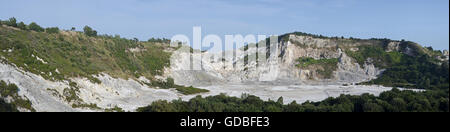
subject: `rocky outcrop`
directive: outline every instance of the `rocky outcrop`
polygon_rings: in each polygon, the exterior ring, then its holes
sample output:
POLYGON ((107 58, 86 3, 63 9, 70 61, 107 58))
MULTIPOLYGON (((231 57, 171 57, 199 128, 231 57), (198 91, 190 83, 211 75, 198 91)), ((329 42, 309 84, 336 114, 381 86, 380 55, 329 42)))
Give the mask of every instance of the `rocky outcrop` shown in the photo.
POLYGON ((386 47, 386 50, 387 52, 398 51, 400 50, 400 42, 389 42, 386 47))
MULTIPOLYGON (((236 64, 243 60, 247 56, 252 56, 252 54, 257 52, 264 53, 266 49, 258 49, 255 47, 249 47, 246 54, 242 48, 235 52, 235 56, 231 55, 232 51, 225 51, 225 53, 196 53, 190 54, 187 52, 180 53, 176 51, 173 56, 170 71, 170 75, 174 78, 176 83, 186 85, 208 85, 226 83, 264 82, 279 82, 297 84, 333 84, 356 83, 373 79, 383 71, 372 64, 368 62, 361 66, 352 58, 346 55, 343 49, 339 48, 338 42, 330 39, 323 39, 306 36, 302 36, 290 35, 288 41, 281 41, 275 46, 271 46, 270 50, 270 54, 265 61, 249 61, 248 64, 242 67, 234 67, 230 64, 236 64), (301 57, 308 57, 316 59, 327 59, 338 58, 340 63, 336 64, 338 68, 334 73, 333 77, 329 79, 325 79, 320 77, 315 74, 315 69, 301 68, 297 67, 297 59, 301 57), (214 58, 223 58, 224 61, 211 61, 203 59, 197 59, 199 64, 203 66, 201 70, 181 70, 184 69, 189 69, 189 61, 191 56, 200 56, 208 58, 215 56, 214 58)), ((343 44, 350 50, 358 50, 357 46, 362 44, 354 43, 343 44)), ((391 50, 396 50, 399 44, 391 43, 391 50)))

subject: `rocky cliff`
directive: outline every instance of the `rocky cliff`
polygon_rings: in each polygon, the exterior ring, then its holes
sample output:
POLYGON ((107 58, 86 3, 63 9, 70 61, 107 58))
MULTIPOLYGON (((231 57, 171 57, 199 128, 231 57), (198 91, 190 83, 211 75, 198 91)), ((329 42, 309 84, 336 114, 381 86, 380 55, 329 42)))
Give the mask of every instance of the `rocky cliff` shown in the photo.
POLYGON ((357 83, 374 79, 381 74, 388 64, 381 63, 376 59, 383 56, 368 56, 362 57, 363 61, 359 61, 346 53, 351 53, 355 56, 361 52, 367 52, 360 48, 376 48, 387 54, 404 54, 413 56, 415 52, 423 52, 421 48, 414 47, 418 45, 399 41, 373 39, 369 40, 338 38, 320 38, 308 35, 302 35, 288 34, 281 37, 276 46, 269 46, 263 49, 255 46, 250 46, 246 49, 242 48, 233 55, 232 51, 224 51, 227 53, 211 53, 207 52, 190 54, 187 52, 176 52, 172 57, 174 61, 166 74, 174 78, 176 83, 187 85, 211 85, 223 83, 270 82, 268 83, 309 84, 348 84, 357 83), (338 63, 327 63, 323 65, 315 65, 304 67, 299 67, 299 58, 311 58, 315 60, 332 60, 336 59, 338 63), (245 65, 241 67, 232 67, 238 63, 253 55, 256 52, 264 53, 271 52, 266 61, 252 61, 244 62, 245 65), (203 64, 202 70, 182 70, 190 67, 189 61, 192 56, 202 56, 203 59, 194 62, 203 64), (328 76, 321 75, 325 72, 331 72, 328 76), (209 58, 216 58, 212 60, 209 58))

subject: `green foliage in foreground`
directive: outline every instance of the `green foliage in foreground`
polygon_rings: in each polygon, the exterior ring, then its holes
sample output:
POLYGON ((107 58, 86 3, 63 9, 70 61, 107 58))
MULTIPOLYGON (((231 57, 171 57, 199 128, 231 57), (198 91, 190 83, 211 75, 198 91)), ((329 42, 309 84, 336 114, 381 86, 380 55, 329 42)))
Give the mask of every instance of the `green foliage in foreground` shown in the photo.
POLYGON ((33 22, 28 25, 28 29, 38 32, 43 32, 45 29, 40 26, 34 22, 33 22))
POLYGON ((83 29, 85 35, 86 34, 88 36, 94 37, 92 36, 97 36, 97 31, 92 29, 91 27, 87 26, 86 25, 83 29))
POLYGON ((401 91, 397 89, 393 89, 392 91, 382 92, 379 97, 368 94, 364 94, 360 96, 342 95, 336 98, 331 97, 319 102, 306 102, 302 104, 297 104, 295 101, 286 105, 282 103, 284 99, 280 98, 276 101, 263 101, 258 97, 251 95, 244 95, 240 98, 228 96, 224 94, 202 98, 200 95, 187 101, 177 100, 173 100, 172 102, 162 101, 157 101, 148 106, 139 108, 136 111, 143 112, 449 112, 449 104, 448 91, 429 91, 423 92, 405 91, 401 91))
POLYGON ((21 108, 26 109, 31 111, 35 111, 33 107, 32 109, 32 103, 27 99, 25 99, 19 96, 18 94, 19 90, 17 86, 14 84, 8 84, 2 80, 0 82, 0 112, 11 112, 18 111, 18 108, 21 108), (8 97, 12 99, 12 101, 8 103, 3 99, 7 98, 9 98, 8 97))

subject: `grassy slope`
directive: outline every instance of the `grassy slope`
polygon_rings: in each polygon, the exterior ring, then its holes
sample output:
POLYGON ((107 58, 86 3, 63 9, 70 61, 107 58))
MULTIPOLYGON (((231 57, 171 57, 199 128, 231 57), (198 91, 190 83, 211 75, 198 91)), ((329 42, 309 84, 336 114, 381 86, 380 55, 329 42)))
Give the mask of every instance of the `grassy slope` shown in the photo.
POLYGON ((79 32, 67 32, 55 34, 51 34, 40 32, 17 30, 10 28, 0 27, 0 50, 12 50, 12 52, 0 52, 10 62, 29 71, 41 75, 47 79, 56 80, 61 80, 70 77, 86 77, 92 79, 90 75, 94 75, 103 72, 110 74, 115 77, 128 78, 143 76, 150 78, 155 75, 161 74, 164 67, 169 65, 169 53, 163 51, 164 47, 160 44, 147 43, 143 42, 134 42, 128 39, 108 37, 88 37, 79 32), (139 48, 144 49, 146 51, 134 53, 126 52, 132 48, 139 48), (31 56, 37 56, 49 64, 45 64, 31 56), (61 73, 57 75, 56 69, 61 73), (52 75, 48 74, 52 71, 52 75))
MULTIPOLYGON (((145 77, 152 81, 157 81, 154 77, 163 73, 164 67, 169 67, 171 53, 164 51, 169 48, 167 43, 163 43, 136 41, 123 38, 104 35, 95 37, 90 37, 80 32, 68 31, 63 31, 51 34, 43 32, 38 32, 26 30, 21 30, 16 28, 4 26, 0 26, 0 55, 5 57, 7 62, 15 65, 27 71, 40 75, 49 80, 57 81, 61 80, 65 80, 72 77, 84 77, 95 83, 101 82, 93 76, 101 73, 106 73, 114 77, 126 79, 130 78, 135 79, 141 76, 145 77), (32 56, 40 57, 44 62, 43 62, 32 56), (132 49, 138 49, 139 51, 132 52, 132 49)), ((182 87, 188 89, 190 87, 182 87)))

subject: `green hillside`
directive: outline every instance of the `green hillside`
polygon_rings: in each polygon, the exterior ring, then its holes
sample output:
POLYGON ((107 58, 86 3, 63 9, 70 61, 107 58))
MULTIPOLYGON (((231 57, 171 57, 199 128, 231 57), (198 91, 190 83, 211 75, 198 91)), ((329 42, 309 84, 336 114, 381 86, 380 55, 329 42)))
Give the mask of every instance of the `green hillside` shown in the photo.
MULTIPOLYGON (((104 73, 116 78, 129 79, 136 79, 143 76, 150 80, 155 84, 162 81, 155 79, 155 75, 162 75, 164 68, 169 66, 171 53, 166 51, 172 49, 169 45, 167 39, 155 39, 153 38, 148 41, 140 41, 136 39, 126 39, 119 36, 101 35, 97 35, 98 32, 87 26, 83 28, 83 32, 73 30, 61 30, 57 27, 47 28, 42 28, 34 22, 26 26, 23 22, 16 24, 16 19, 12 18, 7 21, 1 21, 0 30, 0 55, 5 57, 3 60, 25 70, 41 76, 48 80, 57 81, 67 80, 74 77, 88 78, 92 83, 101 83, 95 76, 99 74, 104 73)), ((175 86, 183 93, 193 93, 204 92, 207 90, 197 90, 197 92, 191 92, 196 88, 180 86, 175 86)), ((149 84, 153 87, 160 87, 156 86, 149 84)))

